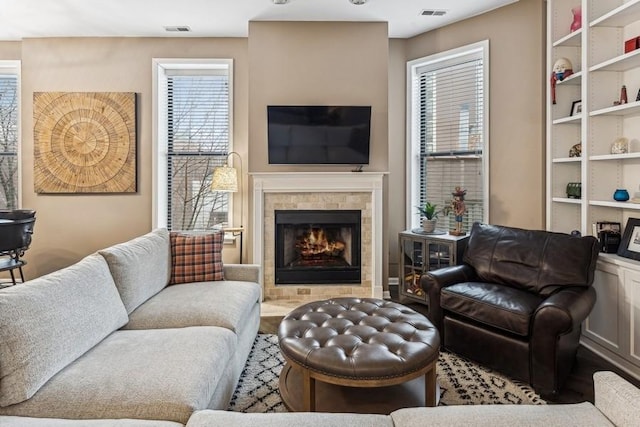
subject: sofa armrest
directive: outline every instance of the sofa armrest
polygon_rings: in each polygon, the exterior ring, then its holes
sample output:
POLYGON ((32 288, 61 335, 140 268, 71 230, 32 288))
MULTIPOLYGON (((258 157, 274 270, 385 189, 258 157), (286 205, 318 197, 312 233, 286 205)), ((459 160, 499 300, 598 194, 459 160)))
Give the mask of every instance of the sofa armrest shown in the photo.
POLYGON ((443 321, 443 312, 440 306, 440 293, 443 288, 458 283, 471 281, 476 278, 475 270, 469 265, 464 264, 462 265, 452 266, 430 271, 423 275, 420 280, 420 284, 422 288, 427 294, 427 300, 428 306, 427 315, 430 320, 442 335, 443 331, 442 325, 443 321))
POLYGON ((594 373, 595 406, 616 426, 625 427, 637 426, 640 419, 640 407, 637 402, 640 402, 640 389, 639 389, 616 374, 609 371, 602 371, 594 373))
POLYGON ((261 266, 257 264, 223 264, 224 280, 238 281, 242 281, 259 283, 260 278, 261 266))

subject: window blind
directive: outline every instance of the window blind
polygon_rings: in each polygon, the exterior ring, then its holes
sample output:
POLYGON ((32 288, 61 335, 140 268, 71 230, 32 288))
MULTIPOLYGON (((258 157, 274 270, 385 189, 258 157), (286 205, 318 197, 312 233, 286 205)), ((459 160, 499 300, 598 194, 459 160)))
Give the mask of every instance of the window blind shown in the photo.
POLYGON ((17 75, 0 74, 0 208, 5 209, 18 209, 18 79, 17 75))
MULTIPOLYGON (((416 67, 412 79, 413 122, 412 127, 417 134, 414 139, 418 144, 417 180, 415 205, 423 205, 428 201, 437 205, 438 209, 450 206, 455 188, 460 187, 466 190, 465 203, 467 211, 464 217, 464 230, 468 231, 473 221, 483 221, 485 200, 484 157, 485 151, 484 130, 485 116, 485 84, 483 52, 476 49, 456 56, 441 56, 436 60, 426 59, 423 64, 416 67)), ((439 215, 440 228, 453 228, 454 215, 439 215)))
POLYGON ((188 70, 167 70, 167 132, 168 212, 167 225, 170 230, 189 230, 208 229, 215 225, 228 223, 229 211, 229 198, 227 193, 211 192, 210 187, 214 167, 224 165, 229 151, 230 105, 228 72, 199 70, 192 72, 188 70))

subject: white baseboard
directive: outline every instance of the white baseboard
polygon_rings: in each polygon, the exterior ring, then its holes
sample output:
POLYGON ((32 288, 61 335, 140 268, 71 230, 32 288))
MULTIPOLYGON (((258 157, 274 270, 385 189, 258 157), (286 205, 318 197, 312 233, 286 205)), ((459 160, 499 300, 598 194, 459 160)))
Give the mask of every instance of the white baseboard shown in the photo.
POLYGON ((599 344, 592 341, 587 337, 581 336, 580 344, 602 358, 636 379, 640 380, 640 368, 627 361, 609 350, 602 347, 599 344))

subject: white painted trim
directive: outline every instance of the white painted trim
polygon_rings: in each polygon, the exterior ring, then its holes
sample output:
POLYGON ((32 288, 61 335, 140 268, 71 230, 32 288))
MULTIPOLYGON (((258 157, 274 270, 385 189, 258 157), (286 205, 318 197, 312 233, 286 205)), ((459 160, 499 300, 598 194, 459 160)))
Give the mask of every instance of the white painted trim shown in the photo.
POLYGON ((0 60, 0 73, 17 76, 17 85, 16 89, 17 103, 17 145, 16 149, 17 173, 17 207, 22 208, 23 179, 22 174, 23 169, 22 164, 22 102, 21 79, 21 60, 0 60))
MULTIPOLYGON (((344 192, 365 192, 371 194, 372 212, 372 253, 371 266, 372 298, 383 298, 383 190, 383 180, 385 173, 371 172, 288 172, 286 173, 251 173, 253 180, 253 216, 252 220, 254 241, 253 248, 253 263, 264 264, 264 193, 344 192)), ((261 268, 260 283, 264 283, 263 272, 261 268)))
MULTIPOLYGON (((153 156, 152 163, 152 228, 167 227, 168 208, 167 166, 168 149, 166 145, 167 137, 166 128, 159 123, 166 123, 166 103, 164 98, 160 99, 160 94, 166 92, 166 70, 224 70, 228 71, 229 91, 229 152, 233 151, 233 59, 223 59, 195 58, 191 59, 179 58, 152 58, 152 152, 153 156)), ((233 213, 233 207, 230 199, 229 211, 233 213)))
MULTIPOLYGON (((476 53, 482 54, 483 62, 483 101, 484 105, 483 118, 483 140, 484 144, 482 156, 483 166, 483 221, 489 223, 490 168, 489 155, 490 150, 489 143, 490 139, 489 130, 490 123, 489 119, 490 103, 489 95, 490 89, 489 39, 412 60, 407 62, 406 86, 406 121, 406 198, 408 206, 415 206, 420 194, 419 180, 413 178, 419 173, 420 164, 419 151, 420 146, 417 115, 420 111, 414 111, 412 97, 414 81, 414 76, 420 68, 447 61, 454 61, 458 58, 476 53)), ((406 209, 405 228, 415 227, 420 218, 416 209, 406 209)))

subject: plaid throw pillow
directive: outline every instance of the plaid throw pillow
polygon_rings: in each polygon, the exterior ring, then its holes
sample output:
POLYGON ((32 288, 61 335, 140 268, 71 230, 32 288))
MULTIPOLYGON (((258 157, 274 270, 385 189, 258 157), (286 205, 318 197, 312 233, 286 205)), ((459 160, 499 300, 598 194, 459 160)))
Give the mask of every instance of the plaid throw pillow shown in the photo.
POLYGON ((222 249, 224 237, 224 232, 220 231, 218 232, 203 234, 192 234, 177 232, 171 232, 170 235, 172 266, 171 273, 170 285, 184 283, 223 280, 223 276, 222 249))

